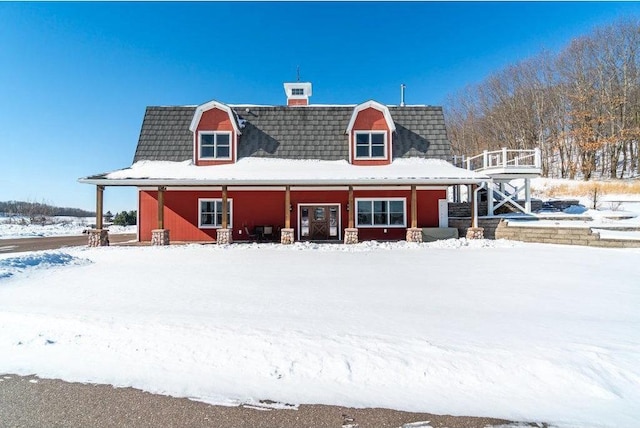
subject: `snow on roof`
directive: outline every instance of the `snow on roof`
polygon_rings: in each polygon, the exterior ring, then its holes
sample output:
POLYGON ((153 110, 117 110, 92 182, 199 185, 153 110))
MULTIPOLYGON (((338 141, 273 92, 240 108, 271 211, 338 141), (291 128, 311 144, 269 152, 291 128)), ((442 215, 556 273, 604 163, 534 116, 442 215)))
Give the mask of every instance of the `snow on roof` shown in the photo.
POLYGON ((275 185, 294 184, 440 184, 477 183, 489 179, 481 174, 456 167, 445 161, 436 159, 408 158, 397 159, 389 165, 363 166, 352 165, 345 161, 299 160, 264 158, 244 158, 233 164, 209 166, 196 166, 190 161, 177 162, 161 161, 140 161, 128 168, 112 172, 99 177, 88 177, 79 181, 91 184, 126 185, 162 185, 233 184, 271 184, 275 185))

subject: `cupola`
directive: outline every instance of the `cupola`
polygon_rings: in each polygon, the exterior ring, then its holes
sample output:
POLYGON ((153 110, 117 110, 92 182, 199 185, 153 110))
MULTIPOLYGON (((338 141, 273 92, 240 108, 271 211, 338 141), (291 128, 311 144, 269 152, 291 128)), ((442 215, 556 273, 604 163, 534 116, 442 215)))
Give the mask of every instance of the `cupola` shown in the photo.
POLYGON ((308 100, 312 93, 312 84, 309 82, 295 82, 293 83, 284 83, 284 87, 287 98, 287 106, 306 106, 310 104, 308 100))

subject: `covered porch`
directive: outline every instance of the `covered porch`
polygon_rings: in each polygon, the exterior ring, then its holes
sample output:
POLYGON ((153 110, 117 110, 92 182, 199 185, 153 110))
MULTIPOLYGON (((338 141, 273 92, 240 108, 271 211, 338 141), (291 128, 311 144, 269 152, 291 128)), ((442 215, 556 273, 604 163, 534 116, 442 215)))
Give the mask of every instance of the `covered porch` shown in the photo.
MULTIPOLYGON (((444 161, 425 159, 399 160, 388 166, 355 166, 342 161, 302 161, 263 159, 241 159, 237 164, 206 167, 200 167, 184 162, 145 162, 115 172, 79 179, 81 183, 96 185, 96 229, 90 232, 90 245, 96 246, 108 244, 108 233, 102 225, 103 197, 106 188, 112 186, 132 186, 138 189, 139 240, 149 241, 155 245, 166 245, 176 238, 181 241, 205 241, 227 244, 237 240, 246 240, 255 234, 256 226, 271 227, 271 235, 283 244, 290 244, 298 240, 335 240, 350 244, 365 240, 405 240, 412 242, 422 242, 422 227, 447 227, 446 219, 440 218, 443 210, 446 216, 446 201, 447 187, 455 185, 469 185, 474 190, 490 179, 482 174, 456 167, 444 161)), ((477 209, 474 213, 473 225, 477 227, 477 209)), ((480 230, 472 237, 481 237, 480 230)), ((474 202, 478 193, 473 191, 474 202)))

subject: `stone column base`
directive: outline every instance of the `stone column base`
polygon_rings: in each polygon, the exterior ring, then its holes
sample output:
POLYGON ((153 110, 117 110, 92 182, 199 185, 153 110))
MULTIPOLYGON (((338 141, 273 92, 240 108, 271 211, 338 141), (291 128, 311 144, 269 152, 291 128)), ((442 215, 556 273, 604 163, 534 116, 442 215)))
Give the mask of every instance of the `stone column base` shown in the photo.
POLYGON ((153 229, 152 234, 151 245, 158 246, 170 245, 170 234, 168 229, 153 229))
POLYGON ((295 243, 294 242, 294 229, 292 228, 285 228, 281 229, 281 244, 287 245, 295 243))
POLYGON ((420 228, 407 228, 406 233, 406 241, 409 242, 423 243, 422 234, 422 229, 420 228))
POLYGON ((88 231, 88 246, 90 247, 109 246, 109 242, 108 231, 107 229, 92 229, 88 231))
POLYGON ((349 245, 358 243, 358 229, 356 228, 345 228, 344 235, 344 243, 349 245))
POLYGON ((475 228, 471 227, 468 227, 466 235, 466 239, 484 239, 484 228, 480 227, 475 228))
POLYGON ((231 235, 232 230, 230 229, 217 229, 217 234, 216 232, 217 240, 217 244, 220 245, 231 244, 232 242, 232 233, 231 235))

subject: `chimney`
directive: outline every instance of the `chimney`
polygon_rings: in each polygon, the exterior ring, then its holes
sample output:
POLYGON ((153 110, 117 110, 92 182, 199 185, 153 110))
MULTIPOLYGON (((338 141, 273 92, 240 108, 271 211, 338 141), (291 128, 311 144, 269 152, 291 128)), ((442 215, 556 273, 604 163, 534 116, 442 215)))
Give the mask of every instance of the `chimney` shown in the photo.
POLYGON ((309 82, 295 82, 293 83, 284 83, 284 87, 287 98, 287 106, 306 106, 310 104, 308 100, 312 93, 312 84, 309 82))
POLYGON ((403 107, 405 106, 405 90, 406 86, 404 83, 400 85, 401 93, 401 99, 400 106, 403 107))

